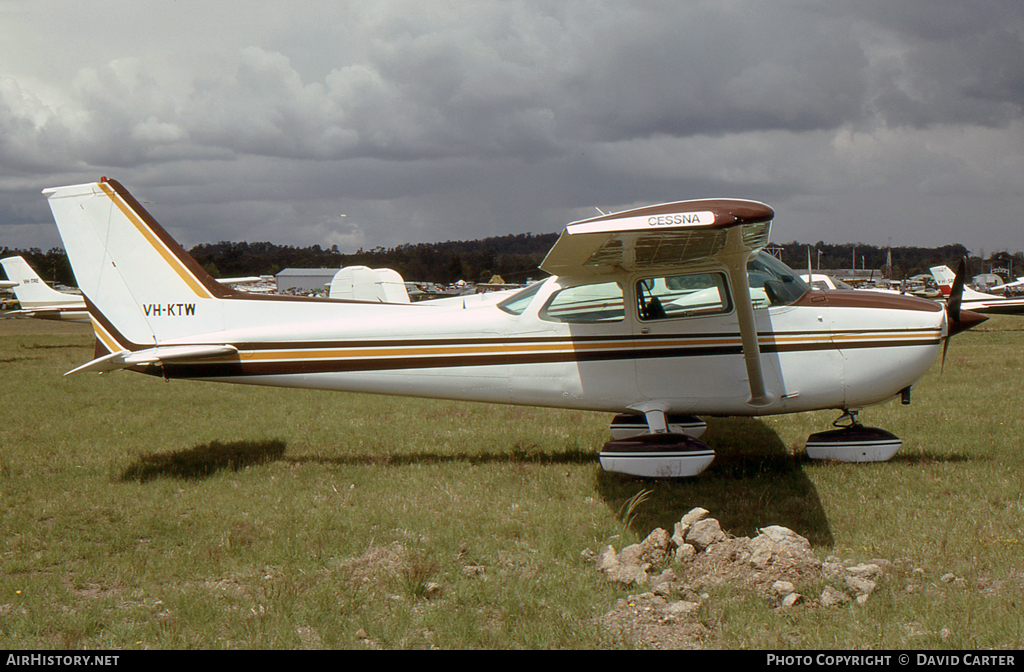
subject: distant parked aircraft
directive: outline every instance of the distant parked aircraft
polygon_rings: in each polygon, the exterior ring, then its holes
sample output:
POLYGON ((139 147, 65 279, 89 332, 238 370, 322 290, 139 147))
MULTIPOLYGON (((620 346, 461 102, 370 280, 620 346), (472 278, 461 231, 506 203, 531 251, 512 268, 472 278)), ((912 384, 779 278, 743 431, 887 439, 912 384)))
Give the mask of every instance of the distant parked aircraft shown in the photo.
POLYGON ((869 291, 898 295, 902 293, 892 289, 874 287, 864 289, 856 288, 843 281, 828 275, 822 274, 814 273, 809 275, 805 274, 801 275, 801 279, 808 283, 813 289, 835 290, 839 289, 844 290, 869 291))
MULTIPOLYGON (((981 313, 1024 314, 1024 298, 1020 297, 1013 298, 1000 296, 976 291, 965 286, 961 303, 963 309, 981 313)), ((946 266, 938 266, 930 269, 944 296, 948 297, 952 291, 956 275, 946 266)))
POLYGON ((88 322, 89 318, 84 299, 81 295, 60 292, 48 286, 22 257, 14 256, 0 260, 9 280, 16 283, 12 289, 20 304, 20 310, 10 311, 4 315, 10 317, 19 316, 53 320, 64 320, 88 322))

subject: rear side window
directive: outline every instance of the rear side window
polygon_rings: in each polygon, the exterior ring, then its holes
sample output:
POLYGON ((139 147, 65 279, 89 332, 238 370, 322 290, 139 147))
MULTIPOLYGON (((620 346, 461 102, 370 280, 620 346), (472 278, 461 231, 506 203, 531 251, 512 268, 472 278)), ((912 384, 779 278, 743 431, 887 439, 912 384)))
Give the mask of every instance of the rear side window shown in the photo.
POLYGON ((563 289, 555 293, 538 315, 545 321, 569 323, 594 323, 619 322, 624 319, 623 287, 617 282, 582 285, 563 289))
POLYGON ((515 316, 521 315, 529 305, 543 283, 537 282, 497 304, 500 309, 515 316))
POLYGON ((638 281, 636 287, 637 309, 639 318, 644 321, 711 315, 730 312, 732 308, 724 274, 718 273, 704 273, 691 275, 649 278, 638 281))

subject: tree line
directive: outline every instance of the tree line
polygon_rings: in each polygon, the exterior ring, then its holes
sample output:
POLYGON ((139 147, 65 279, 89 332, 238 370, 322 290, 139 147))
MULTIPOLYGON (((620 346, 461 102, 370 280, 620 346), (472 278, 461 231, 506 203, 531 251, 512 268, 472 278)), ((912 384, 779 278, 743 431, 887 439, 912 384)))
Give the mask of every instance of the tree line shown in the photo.
MULTIPOLYGON (((526 233, 468 241, 408 244, 390 248, 378 247, 349 254, 341 253, 336 246, 325 250, 318 245, 303 247, 277 245, 269 242, 222 242, 197 245, 188 251, 214 278, 275 274, 286 268, 336 268, 359 265, 375 268, 392 268, 408 280, 449 284, 457 281, 486 282, 498 274, 507 282, 520 283, 546 275, 537 268, 559 235, 526 233)), ((927 272, 930 267, 944 264, 955 269, 961 259, 968 258, 968 276, 986 272, 995 266, 1013 269, 1013 275, 1024 275, 1024 254, 1001 252, 984 259, 970 256, 966 247, 958 244, 935 248, 905 247, 884 248, 861 244, 794 243, 773 244, 783 261, 795 269, 807 269, 810 254, 810 265, 816 269, 848 269, 852 267, 883 271, 891 254, 891 277, 900 279, 927 272)), ((0 258, 21 255, 45 280, 71 286, 76 284, 67 256, 62 248, 22 250, 0 246, 0 258)))

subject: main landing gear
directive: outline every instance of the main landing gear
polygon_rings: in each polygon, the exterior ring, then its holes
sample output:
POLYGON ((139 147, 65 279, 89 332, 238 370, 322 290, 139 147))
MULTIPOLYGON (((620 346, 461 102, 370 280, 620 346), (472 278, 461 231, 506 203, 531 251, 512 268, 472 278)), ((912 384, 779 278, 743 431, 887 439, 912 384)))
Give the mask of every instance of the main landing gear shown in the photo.
MULTIPOLYGON (((601 466, 605 471, 649 478, 672 478, 696 476, 708 467, 715 458, 715 450, 698 440, 706 427, 704 421, 694 416, 667 414, 660 410, 649 410, 642 414, 621 414, 614 417, 610 426, 613 440, 606 443, 599 456, 601 466)), ((833 424, 837 429, 813 434, 807 439, 806 450, 809 459, 848 462, 880 462, 890 460, 902 446, 901 440, 890 432, 860 424, 857 410, 846 410, 833 424)))
POLYGON ((707 426, 702 420, 694 416, 667 414, 660 410, 649 410, 644 415, 634 414, 622 414, 615 416, 610 427, 613 440, 606 443, 599 456, 601 466, 605 471, 650 478, 668 478, 696 476, 710 465, 715 455, 713 449, 697 440, 707 426))
POLYGON ((851 462, 877 462, 886 461, 893 457, 902 445, 901 440, 890 432, 878 428, 862 426, 858 421, 858 410, 847 410, 833 424, 837 429, 813 434, 809 436, 806 445, 806 451, 809 459, 851 462))

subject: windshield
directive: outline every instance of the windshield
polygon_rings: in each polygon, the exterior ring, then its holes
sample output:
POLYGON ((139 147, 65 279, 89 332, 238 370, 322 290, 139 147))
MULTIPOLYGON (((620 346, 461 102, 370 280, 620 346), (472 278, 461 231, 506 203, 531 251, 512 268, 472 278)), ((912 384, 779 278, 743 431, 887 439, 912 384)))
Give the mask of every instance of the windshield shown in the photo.
POLYGON ((782 262, 762 250, 748 262, 748 275, 752 301, 756 308, 794 304, 810 287, 791 269, 782 262))

